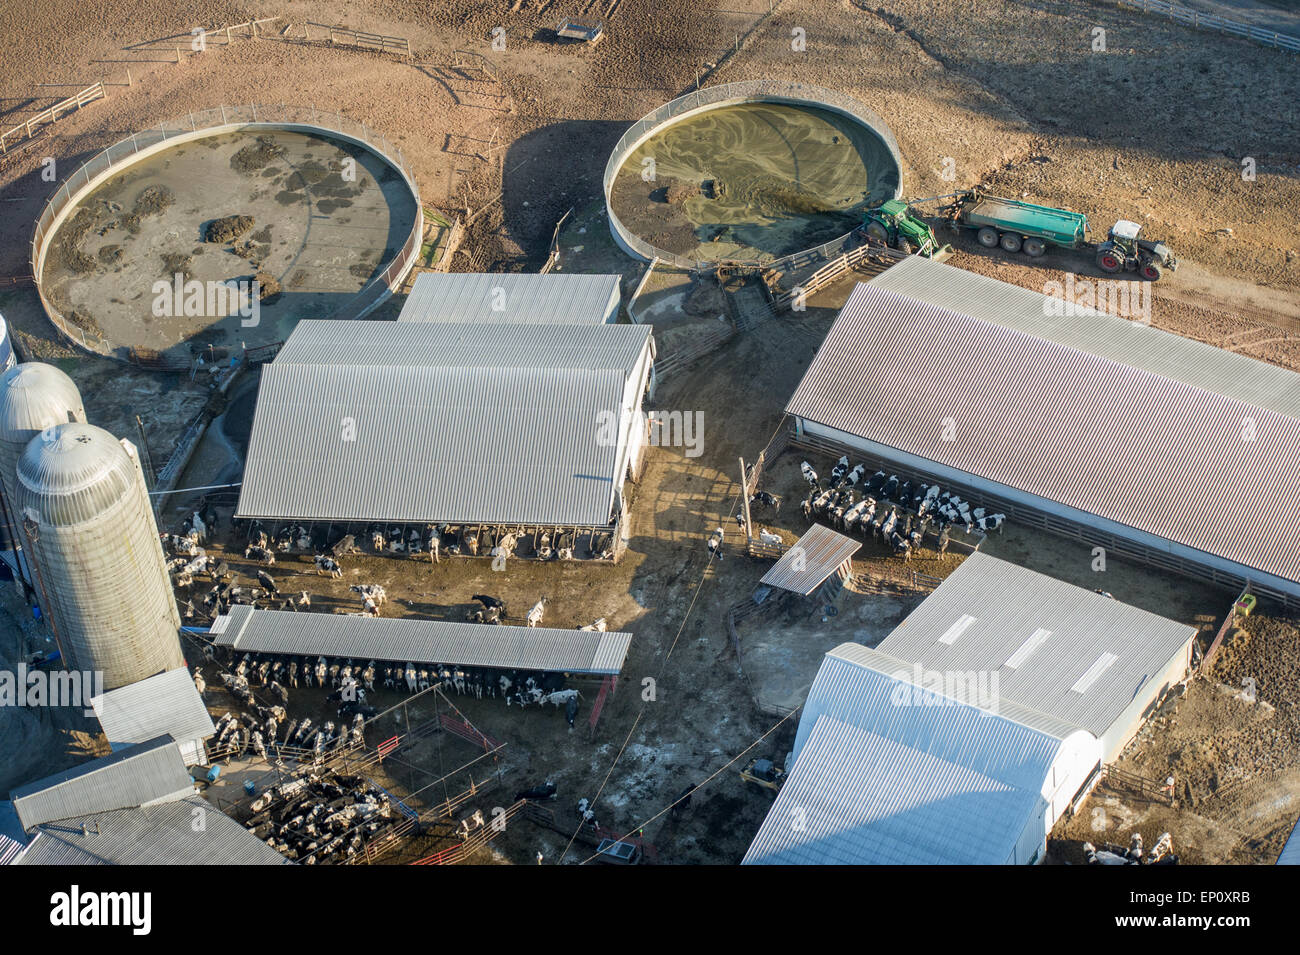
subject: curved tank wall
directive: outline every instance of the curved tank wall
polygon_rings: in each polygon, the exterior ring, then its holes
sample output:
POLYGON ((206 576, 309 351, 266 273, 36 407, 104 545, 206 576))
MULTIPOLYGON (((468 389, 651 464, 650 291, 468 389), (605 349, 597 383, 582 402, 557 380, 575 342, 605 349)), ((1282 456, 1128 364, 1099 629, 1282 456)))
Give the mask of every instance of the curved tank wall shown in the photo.
MULTIPOLYGON (((0 377, 0 491, 3 495, 4 513, 16 525, 19 519, 14 509, 16 498, 15 474, 18 460, 33 437, 48 427, 69 422, 86 422, 86 415, 78 388, 70 377, 54 366, 37 362, 30 362, 8 368, 0 377)), ((13 550, 13 539, 9 535, 10 528, 5 520, 0 520, 0 550, 13 550)))
POLYGON ((185 664, 178 637, 180 621, 136 448, 101 429, 81 422, 47 428, 30 441, 17 466, 18 513, 39 592, 69 669, 102 671, 105 689, 112 689, 185 664))

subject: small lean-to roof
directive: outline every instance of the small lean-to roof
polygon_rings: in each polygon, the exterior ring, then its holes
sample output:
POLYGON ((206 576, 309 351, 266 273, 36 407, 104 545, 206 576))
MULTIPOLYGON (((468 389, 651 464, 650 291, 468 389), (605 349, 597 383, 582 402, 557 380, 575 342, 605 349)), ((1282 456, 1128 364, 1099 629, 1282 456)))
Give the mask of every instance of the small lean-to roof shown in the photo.
POLYGON ((47 822, 119 809, 134 808, 151 803, 180 798, 193 792, 194 786, 174 738, 164 735, 149 741, 131 746, 12 790, 10 796, 20 823, 25 831, 47 822))
MULTIPOLYGON (((1300 537, 1295 532, 1295 502, 1300 499, 1300 376, 1119 319, 1058 323, 1040 316, 1041 329, 1012 328, 1011 318, 973 317, 994 312, 998 296, 960 312, 871 284, 860 284, 849 298, 786 409, 792 415, 1063 505, 1300 585, 1300 537), (1280 381, 1285 386, 1271 393, 1260 383, 1280 381), (1117 346, 1126 341, 1135 347, 1121 355, 1117 346)), ((1041 316, 1048 312, 1042 296, 1002 283, 1010 314, 1024 318, 1021 295, 1037 295, 1041 316)))
POLYGON ((617 675, 621 670, 632 639, 628 633, 504 625, 493 625, 407 618, 380 618, 350 615, 261 610, 237 604, 215 622, 209 633, 216 644, 244 652, 371 659, 389 663, 434 663, 459 666, 608 675, 617 675))
POLYGON ((861 542, 838 533, 820 524, 813 524, 791 548, 784 553, 762 578, 761 583, 773 586, 805 596, 810 594, 861 548, 861 542))
POLYGON ((178 741, 203 740, 214 734, 215 727, 187 668, 176 668, 91 698, 90 702, 111 746, 115 751, 131 744, 143 742, 165 734, 178 741))
POLYGON ((398 317, 398 322, 452 322, 526 324, 600 324, 616 318, 620 297, 620 275, 560 273, 537 274, 521 273, 426 273, 418 275, 398 317))
POLYGON ((1185 655, 1198 629, 978 552, 971 555, 878 646, 877 650, 932 672, 997 674, 999 697, 1087 730, 1100 738, 1152 681, 1167 671, 1174 656, 1185 655), (1100 671, 1089 686, 1075 689, 1096 665, 1100 671))

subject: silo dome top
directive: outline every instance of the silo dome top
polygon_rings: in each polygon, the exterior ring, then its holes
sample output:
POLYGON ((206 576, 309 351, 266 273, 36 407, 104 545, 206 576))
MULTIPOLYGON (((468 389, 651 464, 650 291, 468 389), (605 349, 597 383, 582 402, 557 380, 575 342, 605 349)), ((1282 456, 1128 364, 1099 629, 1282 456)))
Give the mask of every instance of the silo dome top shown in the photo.
POLYGON ((0 441, 25 443, 37 431, 72 420, 85 421, 85 414, 82 400, 76 385, 68 375, 52 365, 36 362, 18 364, 0 375, 0 441))
POLYGON ((41 525, 68 526, 91 520, 115 505, 139 478, 136 463, 121 442, 104 429, 89 424, 71 423, 47 428, 31 439, 17 464, 19 514, 36 519, 41 525))

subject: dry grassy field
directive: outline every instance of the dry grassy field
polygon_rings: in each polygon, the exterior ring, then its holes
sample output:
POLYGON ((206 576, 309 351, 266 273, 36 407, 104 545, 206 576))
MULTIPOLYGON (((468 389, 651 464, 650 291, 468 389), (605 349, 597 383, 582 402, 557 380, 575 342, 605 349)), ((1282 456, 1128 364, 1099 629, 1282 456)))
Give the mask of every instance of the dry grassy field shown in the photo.
MULTIPOLYGON (((887 120, 900 145, 904 196, 932 196, 974 186, 1085 212, 1096 230, 1119 218, 1134 218, 1178 252, 1181 268, 1156 288, 1152 324, 1300 371, 1300 150, 1295 57, 1227 37, 1195 32, 1101 2, 967 0, 747 0, 600 0, 564 6, 552 0, 352 0, 326 12, 311 2, 52 0, 35 6, 4 0, 0 4, 0 129, 23 123, 62 97, 102 79, 109 95, 60 121, 30 147, 0 161, 0 307, 26 358, 56 361, 81 384, 91 420, 135 441, 143 428, 153 458, 167 459, 184 424, 208 398, 204 380, 134 369, 80 353, 58 337, 26 275, 33 220, 56 185, 40 175, 47 156, 63 176, 113 141, 195 110, 250 102, 318 105, 359 119, 398 145, 414 171, 424 208, 472 220, 452 270, 537 270, 561 216, 575 209, 560 236, 562 269, 621 271, 630 294, 645 267, 616 251, 603 232, 601 178, 611 146, 634 119, 694 86, 760 78, 806 82, 852 94, 887 120), (410 38, 410 59, 307 40, 308 20, 410 38), (584 6, 606 19, 607 37, 593 47, 555 42, 555 23, 584 6), (221 26, 279 16, 259 37, 225 42, 221 26), (186 53, 194 27, 213 31, 206 52, 186 53), (1094 50, 1095 27, 1105 29, 1106 50, 1094 50), (1241 177, 1245 157, 1255 160, 1255 179, 1241 177), (492 48, 495 27, 504 27, 505 49, 492 48), (790 45, 801 28, 807 48, 790 45)), ((310 589, 316 610, 350 609, 347 583, 383 582, 391 597, 385 613, 455 619, 484 587, 520 607, 548 595, 547 626, 580 626, 599 616, 634 635, 626 670, 594 736, 568 730, 558 712, 507 710, 498 700, 460 700, 467 717, 508 744, 501 768, 514 789, 554 779, 564 813, 581 797, 594 798, 602 825, 645 834, 664 863, 737 863, 771 802, 740 782, 730 760, 742 753, 785 759, 796 726, 757 709, 726 633, 725 611, 751 592, 767 564, 735 555, 710 564, 703 540, 716 525, 734 528, 738 456, 754 457, 781 425, 783 408, 852 285, 848 279, 822 293, 799 318, 761 325, 661 383, 655 405, 705 413, 704 455, 653 447, 633 493, 631 547, 617 566, 515 562, 504 576, 473 560, 427 563, 368 556, 349 563, 346 579, 330 583, 291 561, 278 569, 284 589, 310 589), (709 780, 680 819, 658 815, 688 783, 709 780)), ((1166 828, 1191 862, 1272 862, 1300 763, 1293 688, 1300 677, 1297 622, 1264 608, 1208 679, 1195 681, 1174 714, 1161 716, 1127 756, 1134 771, 1160 777, 1173 767, 1187 787, 1176 809, 1134 804, 1128 794, 1103 792, 1114 836, 1140 825, 1150 842, 1166 828), (1217 684, 1239 685, 1242 674, 1261 676, 1261 701, 1251 710, 1217 684)), ((0 711, 0 750, 42 755, 7 763, 0 789, 73 762, 97 744, 76 713, 28 725, 0 711)), ((1234 595, 1124 566, 1109 589, 1122 599, 1213 632, 1234 595)), ((953 264, 1034 289, 1092 267, 1087 260, 1055 253, 1029 265, 957 239, 953 264)), ((1066 579, 1086 579, 1087 548, 1011 527, 990 552, 1066 579)), ((497 858, 520 862, 564 857, 564 837, 520 821, 492 844, 497 858)), ((6 662, 34 648, 27 610, 6 593, 0 644, 6 662)), ((853 639, 854 622, 799 622, 813 640, 853 639)), ((1086 812, 1061 834, 1060 858, 1068 861, 1085 835, 1086 812)), ((793 505, 768 525, 790 539, 805 528, 793 505)), ((920 553, 917 568, 942 577, 956 558, 920 553)), ((651 319, 665 335, 687 327, 672 306, 651 319)), ((797 463, 780 459, 772 487, 789 494, 797 463)), ((250 576, 239 541, 220 543, 236 571, 250 576)), ((893 559, 868 547, 856 569, 865 574, 893 559)), ((316 710, 324 701, 302 690, 293 706, 316 710)), ((163 519, 174 523, 188 501, 178 499, 163 519)), ((214 476, 190 469, 186 483, 214 476)), ((214 690, 215 713, 230 703, 214 690)))

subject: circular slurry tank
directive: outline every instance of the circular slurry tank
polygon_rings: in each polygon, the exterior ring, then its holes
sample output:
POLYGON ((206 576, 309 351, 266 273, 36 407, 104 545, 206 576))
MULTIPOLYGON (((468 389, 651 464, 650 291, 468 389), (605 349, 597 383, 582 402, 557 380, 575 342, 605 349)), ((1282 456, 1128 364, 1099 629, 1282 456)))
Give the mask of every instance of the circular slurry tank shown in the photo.
POLYGON ((612 233, 621 246, 633 255, 687 265, 732 260, 767 262, 798 254, 846 236, 861 223, 864 210, 899 195, 901 161, 892 135, 880 117, 846 95, 805 85, 754 81, 707 88, 670 102, 634 125, 617 144, 606 168, 605 189, 612 233))
POLYGON ((170 136, 137 151, 110 149, 68 179, 74 186, 55 194, 56 213, 43 215, 33 244, 34 270, 48 313, 70 338, 102 354, 180 365, 209 345, 231 351, 282 341, 301 318, 359 317, 400 282, 418 254, 422 221, 415 185, 395 150, 363 127, 344 133, 302 124, 220 124, 170 136))
POLYGON ((99 427, 72 422, 46 429, 31 440, 17 464, 17 503, 40 598, 57 636, 65 667, 72 670, 102 672, 106 691, 185 665, 178 638, 180 622, 141 467, 131 447, 99 427))

